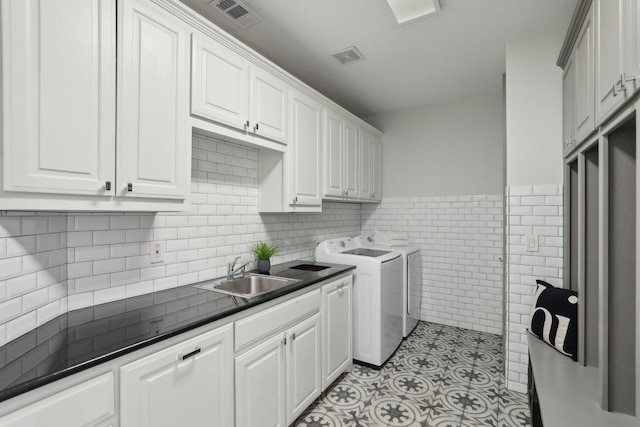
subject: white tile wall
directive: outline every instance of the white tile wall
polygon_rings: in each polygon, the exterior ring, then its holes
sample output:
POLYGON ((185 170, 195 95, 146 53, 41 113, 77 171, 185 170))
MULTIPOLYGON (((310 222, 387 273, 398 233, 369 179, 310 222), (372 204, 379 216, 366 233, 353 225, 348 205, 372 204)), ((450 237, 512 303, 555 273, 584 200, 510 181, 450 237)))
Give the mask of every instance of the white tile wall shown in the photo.
POLYGON ((123 213, 67 214, 68 299, 69 309, 74 309, 226 275, 226 264, 241 255, 245 261, 250 258, 249 248, 253 243, 264 240, 273 242, 281 248, 281 253, 274 258, 274 263, 313 257, 316 242, 327 238, 345 235, 357 235, 360 231, 360 205, 347 203, 324 203, 322 214, 258 214, 258 154, 257 150, 201 136, 193 136, 192 188, 192 207, 190 212, 149 214, 123 213), (166 250, 164 263, 150 264, 150 244, 155 241, 164 242, 166 250))
POLYGON ((561 186, 536 186, 532 187, 510 187, 506 188, 507 208, 507 301, 506 374, 506 381, 509 389, 525 393, 527 381, 528 349, 525 331, 528 326, 530 308, 536 285, 536 279, 541 279, 556 286, 562 286, 563 244, 563 199, 561 186), (526 252, 525 235, 538 235, 539 252, 526 252))
POLYGON ((67 242, 65 214, 51 213, 0 212, 0 346, 67 311, 66 288, 66 246, 67 242))
POLYGON ((396 198, 384 198, 379 205, 363 205, 362 210, 362 231, 369 232, 377 230, 407 232, 411 244, 420 246, 422 255, 423 277, 423 298, 421 319, 429 321, 502 335, 503 327, 503 264, 500 260, 503 256, 503 197, 499 195, 396 198))

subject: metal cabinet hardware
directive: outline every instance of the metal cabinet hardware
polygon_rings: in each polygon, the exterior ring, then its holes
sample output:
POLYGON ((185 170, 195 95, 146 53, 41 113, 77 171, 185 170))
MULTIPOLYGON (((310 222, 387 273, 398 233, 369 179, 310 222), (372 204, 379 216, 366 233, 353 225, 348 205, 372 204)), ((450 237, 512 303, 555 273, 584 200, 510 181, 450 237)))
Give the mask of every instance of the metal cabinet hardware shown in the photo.
POLYGON ((295 340, 296 336, 296 335, 294 332, 291 337, 291 341, 293 342, 295 340))
POLYGON ((345 192, 345 196, 348 196, 348 192, 349 193, 347 189, 345 192))
POLYGON ((296 195, 293 199, 293 203, 295 204, 296 202, 297 204, 298 198, 296 195))
POLYGON ((245 130, 250 127, 250 123, 249 120, 247 120, 244 125, 245 130))
POLYGON ((132 183, 128 183, 127 186, 127 190, 128 192, 132 192, 133 190, 133 185, 132 183))
POLYGON ((283 345, 286 345, 287 343, 287 338, 285 337, 282 342, 283 345))
POLYGON ((192 357, 201 352, 201 348, 197 347, 192 351, 186 354, 181 356, 181 359, 184 360, 188 359, 188 358, 192 357))
POLYGON ((258 132, 257 131, 259 128, 259 124, 256 124, 254 127, 254 132, 258 132))
POLYGON ((104 190, 109 191, 111 190, 111 181, 106 181, 103 187, 104 190))

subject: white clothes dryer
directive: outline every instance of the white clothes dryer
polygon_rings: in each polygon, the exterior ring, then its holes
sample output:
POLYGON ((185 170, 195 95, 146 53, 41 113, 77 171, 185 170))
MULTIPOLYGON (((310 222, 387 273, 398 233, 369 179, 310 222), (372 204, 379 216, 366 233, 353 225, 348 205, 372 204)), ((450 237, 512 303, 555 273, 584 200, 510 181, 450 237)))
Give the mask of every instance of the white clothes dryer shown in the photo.
POLYGON ((402 342, 402 257, 400 251, 380 250, 358 247, 352 238, 343 237, 323 241, 316 248, 316 261, 352 265, 358 267, 353 272, 353 356, 356 362, 378 368, 382 367, 402 342))
POLYGON ((420 248, 416 246, 386 246, 375 244, 374 236, 366 234, 352 238, 358 247, 396 251, 401 253, 403 261, 403 278, 402 295, 403 307, 402 311, 403 325, 403 337, 407 337, 415 328, 420 320, 421 312, 423 288, 422 283, 422 266, 420 248))

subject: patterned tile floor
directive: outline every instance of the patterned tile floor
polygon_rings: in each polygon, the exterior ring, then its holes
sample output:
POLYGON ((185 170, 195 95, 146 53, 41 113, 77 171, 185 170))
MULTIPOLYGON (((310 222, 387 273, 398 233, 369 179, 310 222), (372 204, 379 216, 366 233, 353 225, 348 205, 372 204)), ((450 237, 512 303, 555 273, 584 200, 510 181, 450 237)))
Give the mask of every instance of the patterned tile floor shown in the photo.
POLYGON ((342 426, 349 427, 389 426, 436 427, 473 427, 477 426, 522 427, 531 426, 526 395, 507 390, 504 385, 502 338, 496 335, 431 323, 421 322, 403 343, 392 359, 379 371, 355 364, 352 371, 343 375, 294 422, 293 426, 326 427, 342 426))

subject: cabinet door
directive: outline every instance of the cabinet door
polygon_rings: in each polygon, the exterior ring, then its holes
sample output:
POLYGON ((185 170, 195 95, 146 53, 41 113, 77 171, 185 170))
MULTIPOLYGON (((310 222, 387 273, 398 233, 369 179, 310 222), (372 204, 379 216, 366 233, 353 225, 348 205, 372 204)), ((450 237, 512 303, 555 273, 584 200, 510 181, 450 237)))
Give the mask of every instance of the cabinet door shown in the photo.
POLYGON ((310 97, 296 91, 292 91, 291 122, 292 134, 289 149, 289 205, 294 206, 321 206, 320 184, 322 129, 322 105, 310 97))
POLYGON ((210 38, 195 32, 192 37, 192 91, 191 110, 192 114, 224 124, 239 129, 246 130, 249 122, 249 75, 250 69, 249 62, 238 54, 210 38))
POLYGON ((575 44, 574 55, 573 61, 575 65, 575 131, 575 139, 579 142, 589 135, 595 128, 594 111, 594 90, 593 69, 594 65, 593 58, 593 26, 592 9, 587 15, 575 44))
POLYGON ((233 424, 233 325, 227 325, 146 357, 121 368, 121 427, 140 427, 211 426, 225 427, 233 424))
POLYGON ((574 55, 572 55, 568 61, 563 71, 563 155, 568 154, 575 145, 575 71, 574 55))
POLYGON ((360 197, 360 165, 359 150, 358 127, 347 121, 344 124, 344 135, 343 166, 343 178, 345 190, 345 195, 350 198, 356 198, 360 197))
POLYGON ((344 160, 344 123, 341 116, 338 115, 330 110, 326 110, 325 129, 325 144, 324 148, 325 158, 325 187, 324 194, 327 196, 344 196, 345 186, 343 182, 344 160))
POLYGON ((381 196, 381 141, 376 137, 371 137, 371 198, 376 200, 380 200, 381 196))
POLYGON ((32 0, 7 0, 2 2, 2 71, 4 84, 2 101, 3 145, 3 189, 7 191, 112 196, 115 192, 103 188, 106 181, 115 182, 115 94, 116 90, 115 61, 115 3, 108 0, 60 0, 55 2, 32 0))
POLYGON ((0 417, 0 427, 8 427, 42 426, 53 427, 78 427, 100 425, 113 417, 115 410, 114 374, 110 372, 70 388, 64 391, 34 403, 8 415, 0 417))
POLYGON ((287 369, 286 373, 287 383, 287 424, 291 424, 321 393, 321 348, 320 315, 316 314, 287 331, 287 350, 286 361, 287 369))
POLYGON ((288 85, 276 77, 256 66, 251 66, 251 80, 250 103, 251 113, 250 117, 251 125, 251 131, 260 136, 284 143, 288 143, 289 89, 288 85))
POLYGON ((284 343, 285 335, 282 333, 261 344, 244 354, 236 358, 235 365, 236 384, 235 388, 236 398, 235 404, 236 412, 236 426, 241 427, 265 426, 274 427, 287 427, 286 412, 285 387, 285 358, 284 343))
POLYGON ((372 179, 371 175, 372 155, 372 140, 370 134, 360 129, 360 162, 361 167, 360 178, 361 182, 360 193, 360 198, 365 199, 370 199, 372 196, 372 179))
POLYGON ((119 12, 119 84, 117 159, 118 183, 117 193, 122 196, 176 199, 185 199, 189 191, 191 148, 191 132, 188 123, 188 31, 181 21, 151 2, 144 0, 123 0, 119 12))
POLYGON ((594 14, 595 24, 595 74, 596 88, 595 92, 596 120, 599 124, 607 118, 610 113, 626 99, 625 93, 621 86, 621 77, 624 70, 623 42, 624 38, 623 22, 622 18, 626 0, 597 0, 594 2, 595 8, 594 14))
POLYGON ((322 389, 324 390, 343 372, 352 364, 352 327, 351 276, 348 277, 326 285, 322 289, 323 302, 322 321, 322 333, 323 337, 322 346, 322 389))

